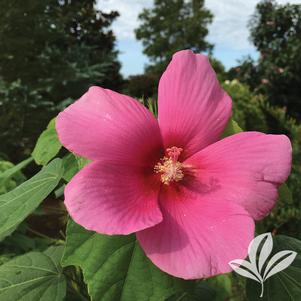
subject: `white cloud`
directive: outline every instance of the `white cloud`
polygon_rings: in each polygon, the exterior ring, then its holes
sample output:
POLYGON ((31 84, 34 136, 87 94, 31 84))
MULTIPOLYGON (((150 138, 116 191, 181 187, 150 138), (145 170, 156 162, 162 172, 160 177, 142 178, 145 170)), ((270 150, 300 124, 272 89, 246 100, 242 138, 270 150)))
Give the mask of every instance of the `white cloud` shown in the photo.
POLYGON ((254 7, 257 1, 251 0, 246 1, 230 0, 225 1, 215 0, 207 0, 204 5, 211 10, 214 15, 213 23, 209 26, 209 39, 212 43, 220 45, 226 48, 243 49, 250 48, 250 44, 248 41, 248 37, 249 33, 247 27, 247 23, 250 17, 254 10, 254 7))
POLYGON ((152 6, 153 2, 152 0, 98 0, 97 7, 103 11, 108 12, 114 10, 119 11, 120 15, 116 21, 114 22, 112 27, 118 39, 129 39, 134 40, 135 38, 134 29, 138 27, 138 16, 141 11, 145 8, 152 6))
MULTIPOLYGON (((209 28, 209 40, 218 46, 238 50, 244 50, 252 48, 252 46, 248 39, 249 35, 249 30, 247 26, 251 16, 255 11, 255 7, 259 0, 229 0, 225 1, 217 0, 205 0, 205 6, 211 10, 214 15, 214 19, 209 28)), ((278 0, 278 4, 291 3, 301 3, 301 1, 291 0, 293 1, 278 0)))
MULTIPOLYGON (((247 49, 251 47, 251 45, 248 40, 249 32, 247 25, 251 15, 253 14, 258 0, 229 0, 225 1, 217 0, 205 0, 205 6, 211 10, 214 15, 214 19, 209 28, 209 40, 215 44, 225 47, 239 50, 240 49, 247 49)), ((120 17, 114 22, 113 27, 118 39, 135 39, 134 30, 138 25, 138 15, 144 8, 151 7, 154 2, 151 0, 98 0, 98 7, 102 10, 107 12, 112 10, 116 10, 120 13, 120 17)), ((301 0, 293 0, 289 1, 283 0, 278 0, 278 3, 301 3, 301 0)))
MULTIPOLYGON (((232 66, 236 64, 236 60, 247 54, 256 54, 255 48, 251 44, 248 39, 249 35, 249 30, 247 26, 251 16, 255 12, 255 7, 259 0, 205 0, 205 6, 212 11, 214 17, 213 22, 209 27, 209 33, 208 40, 215 45, 215 55, 228 67, 232 66)), ((119 47, 121 51, 120 58, 123 65, 122 71, 125 75, 142 72, 143 64, 147 59, 142 55, 141 43, 135 40, 134 29, 138 27, 139 23, 138 18, 139 13, 145 8, 150 8, 153 4, 153 0, 98 0, 97 7, 106 12, 113 10, 117 10, 120 14, 117 20, 114 22, 112 27, 117 37, 119 47), (131 69, 135 66, 135 70, 131 69)), ((281 4, 288 3, 292 3, 301 4, 301 0, 278 0, 277 2, 281 4)))

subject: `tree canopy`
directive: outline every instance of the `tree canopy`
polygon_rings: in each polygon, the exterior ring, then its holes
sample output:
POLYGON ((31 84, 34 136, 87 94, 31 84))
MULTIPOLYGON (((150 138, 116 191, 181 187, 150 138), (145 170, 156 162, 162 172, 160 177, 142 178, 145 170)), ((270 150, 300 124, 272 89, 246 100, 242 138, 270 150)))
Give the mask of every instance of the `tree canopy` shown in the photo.
POLYGON ((252 88, 267 95, 270 103, 287 108, 288 113, 294 117, 301 118, 301 39, 301 5, 292 4, 280 5, 274 1, 268 0, 264 0, 257 5, 255 13, 251 19, 249 25, 251 33, 251 40, 261 55, 257 63, 249 59, 243 62, 239 69, 239 77, 249 84, 252 88))
POLYGON ((119 70, 120 66, 117 60, 117 52, 114 48, 115 37, 109 27, 119 14, 116 12, 104 13, 94 8, 95 0, 74 1, 50 0, 43 1, 31 0, 26 0, 21 2, 9 1, 0 1, 0 10, 6 12, 0 20, 0 73, 3 80, 10 82, 21 79, 22 83, 33 88, 46 89, 53 88, 49 96, 56 102, 65 97, 78 96, 78 90, 85 89, 88 83, 99 84, 116 88, 120 82, 119 70))
POLYGON ((0 132, 7 144, 1 146, 0 152, 15 153, 17 144, 22 148, 31 147, 38 134, 53 115, 67 103, 79 98, 91 85, 100 85, 104 87, 119 90, 121 86, 120 64, 117 59, 118 53, 115 49, 115 37, 110 27, 113 21, 118 17, 118 13, 114 11, 106 13, 96 9, 94 0, 77 1, 73 0, 40 0, 8 1, 0 0, 0 12, 6 12, 1 14, 0 25, 0 114, 2 122, 0 132))
POLYGON ((137 39, 142 41, 144 48, 144 53, 151 59, 151 65, 148 69, 160 73, 164 70, 173 53, 182 49, 191 49, 197 52, 209 51, 214 47, 205 39, 208 33, 207 26, 211 23, 213 16, 209 10, 205 9, 203 0, 193 0, 189 1, 179 0, 155 0, 153 8, 143 10, 139 17, 141 23, 140 27, 136 30, 136 35, 137 39))

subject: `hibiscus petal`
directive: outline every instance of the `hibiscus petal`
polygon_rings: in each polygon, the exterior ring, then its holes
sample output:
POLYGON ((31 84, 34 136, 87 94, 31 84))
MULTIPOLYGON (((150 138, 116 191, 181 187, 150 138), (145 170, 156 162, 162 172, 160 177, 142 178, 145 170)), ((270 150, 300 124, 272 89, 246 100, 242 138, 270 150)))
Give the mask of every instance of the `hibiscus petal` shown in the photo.
POLYGON ((162 215, 158 205, 158 194, 160 185, 157 178, 154 177, 151 169, 148 170, 144 168, 124 165, 120 162, 106 161, 98 161, 90 164, 80 171, 67 185, 65 189, 65 205, 73 220, 87 229, 106 234, 129 234, 154 225, 162 221, 162 215))
POLYGON ((220 200, 207 202, 200 198, 201 195, 179 185, 178 189, 168 188, 164 188, 160 193, 160 203, 163 216, 163 221, 159 224, 151 228, 146 229, 137 233, 137 237, 146 254, 152 261, 156 265, 165 272, 180 278, 189 279, 207 278, 222 273, 230 272, 232 268, 227 264, 232 260, 238 258, 245 258, 247 254, 248 244, 252 240, 254 233, 254 223, 252 219, 243 208, 236 204, 220 200))
POLYGON ((207 56, 196 54, 189 50, 179 52, 174 55, 172 60, 162 77, 159 84, 158 110, 158 118, 165 146, 165 147, 176 146, 185 149, 181 158, 186 158, 200 150, 208 145, 218 141, 228 121, 231 114, 232 103, 230 98, 221 88, 216 77, 216 75, 209 62, 207 56))
POLYGON ((247 210, 255 220, 261 219, 267 215, 274 206, 278 196, 278 189, 279 185, 286 181, 291 169, 291 144, 288 138, 284 135, 268 135, 256 132, 243 132, 226 138, 216 143, 209 146, 188 159, 185 163, 195 168, 195 175, 198 179, 198 191, 203 194, 205 199, 221 199, 239 204, 247 210))
POLYGON ((122 158, 126 161, 130 161, 134 164, 141 164, 141 160, 145 159, 151 154, 157 153, 162 144, 160 132, 157 121, 151 113, 142 105, 137 101, 127 96, 108 90, 97 87, 91 87, 88 92, 58 115, 56 122, 56 127, 60 141, 69 150, 81 156, 94 160, 107 158, 110 159, 118 159, 122 158))

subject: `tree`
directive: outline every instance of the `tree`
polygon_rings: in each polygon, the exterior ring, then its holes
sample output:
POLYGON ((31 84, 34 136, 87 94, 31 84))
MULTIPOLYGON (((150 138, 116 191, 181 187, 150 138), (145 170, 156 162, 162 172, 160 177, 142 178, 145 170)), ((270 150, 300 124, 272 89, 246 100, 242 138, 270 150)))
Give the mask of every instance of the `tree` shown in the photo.
POLYGON ((189 48, 196 52, 209 51, 214 47, 205 39, 208 33, 207 27, 211 22, 213 17, 209 10, 204 8, 204 0, 193 0, 189 1, 181 0, 155 0, 153 9, 144 9, 139 16, 141 23, 140 27, 136 31, 136 38, 142 41, 144 48, 144 53, 150 58, 151 64, 147 69, 159 74, 164 70, 170 59, 176 51, 189 48))
POLYGON ((5 138, 5 144, 1 143, 0 152, 13 153, 31 148, 38 134, 45 126, 51 117, 55 115, 60 107, 78 98, 87 90, 90 85, 98 85, 117 90, 121 88, 122 78, 119 72, 120 64, 117 59, 118 53, 115 49, 115 36, 109 28, 118 15, 118 12, 104 13, 95 9, 95 0, 78 1, 74 0, 40 0, 8 1, 0 0, 0 81, 0 118, 8 122, 1 124, 0 135, 1 139, 5 138))
POLYGON ((274 1, 268 0, 264 0, 257 5, 255 13, 250 21, 251 39, 260 54, 259 62, 251 67, 250 64, 243 64, 244 67, 248 66, 242 76, 251 87, 255 87, 257 91, 265 93, 268 97, 269 102, 276 106, 286 107, 289 114, 300 119, 301 115, 301 41, 301 5, 295 5, 289 4, 283 5, 279 5, 274 1))
POLYGON ((117 53, 114 49, 115 37, 109 27, 118 15, 118 12, 103 13, 94 8, 95 0, 78 1, 70 0, 48 0, 44 1, 32 0, 25 0, 21 2, 0 0, 0 11, 4 12, 0 19, 0 74, 4 81, 11 82, 20 79, 23 84, 35 89, 43 89, 45 94, 46 89, 53 88, 46 96, 57 102, 67 97, 78 97, 79 90, 85 89, 90 84, 98 84, 117 89, 121 79, 119 72, 120 65, 117 60, 117 53), (67 90, 67 94, 62 92, 67 90), (59 89, 59 95, 56 94, 59 89))
POLYGON ((124 92, 129 95, 130 95, 139 99, 143 99, 147 100, 148 98, 152 98, 156 99, 157 88, 158 84, 158 76, 154 74, 149 73, 145 73, 147 74, 144 74, 129 76, 125 83, 124 92))

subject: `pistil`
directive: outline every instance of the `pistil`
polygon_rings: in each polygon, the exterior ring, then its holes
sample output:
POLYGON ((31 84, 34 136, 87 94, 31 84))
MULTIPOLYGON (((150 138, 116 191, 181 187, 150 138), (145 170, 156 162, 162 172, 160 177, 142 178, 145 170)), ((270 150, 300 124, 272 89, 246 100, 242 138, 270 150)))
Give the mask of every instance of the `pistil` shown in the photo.
POLYGON ((165 156, 155 165, 154 170, 157 173, 161 173, 161 182, 166 185, 169 185, 171 181, 172 182, 177 182, 183 179, 184 175, 183 170, 183 165, 182 163, 178 161, 180 155, 183 150, 174 146, 173 147, 166 149, 166 156, 165 156))

